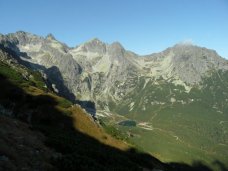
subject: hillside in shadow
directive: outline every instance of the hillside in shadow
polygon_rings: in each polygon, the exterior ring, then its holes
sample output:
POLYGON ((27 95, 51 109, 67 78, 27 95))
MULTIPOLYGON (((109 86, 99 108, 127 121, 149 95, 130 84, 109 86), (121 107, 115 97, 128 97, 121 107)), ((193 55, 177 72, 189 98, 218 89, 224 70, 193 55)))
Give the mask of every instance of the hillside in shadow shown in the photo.
MULTIPOLYGON (((152 158, 148 155, 138 153, 133 150, 121 151, 122 146, 126 146, 125 144, 117 143, 110 137, 102 131, 102 129, 86 116, 81 109, 74 110, 72 106, 62 101, 63 99, 49 93, 46 93, 34 87, 24 87, 22 88, 14 84, 2 75, 0 75, 0 88, 1 92, 0 97, 0 103, 5 110, 12 111, 10 117, 13 119, 17 118, 30 125, 30 129, 35 132, 40 131, 45 135, 45 143, 48 147, 57 151, 59 155, 49 161, 60 170, 108 170, 106 169, 115 170, 137 170, 143 167, 153 168, 156 162, 161 163, 155 159, 151 160, 152 158), (85 122, 82 124, 90 124, 91 128, 78 127, 78 126, 74 124, 78 122, 85 122), (93 138, 87 134, 92 134, 93 137, 98 137, 98 139, 93 138), (121 146, 115 148, 111 146, 119 145, 121 146), (75 111, 79 113, 72 113, 75 111), (75 119, 81 119, 78 121, 75 119)), ((10 156, 3 154, 4 149, 0 149, 1 155, 6 157, 11 160, 10 156)), ((24 154, 17 160, 22 160, 28 154, 24 154)))

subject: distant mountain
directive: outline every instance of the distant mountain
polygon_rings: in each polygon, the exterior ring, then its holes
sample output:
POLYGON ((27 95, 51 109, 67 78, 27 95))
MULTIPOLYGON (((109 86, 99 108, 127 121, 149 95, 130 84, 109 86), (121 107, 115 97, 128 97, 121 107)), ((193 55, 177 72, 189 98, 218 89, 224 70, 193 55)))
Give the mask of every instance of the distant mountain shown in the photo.
POLYGON ((11 50, 19 56, 21 63, 35 70, 39 70, 48 81, 56 92, 72 101, 79 100, 86 106, 88 101, 93 101, 96 106, 96 115, 107 123, 115 125, 119 129, 129 133, 129 137, 137 145, 166 161, 183 161, 191 162, 193 158, 210 163, 213 158, 220 160, 225 163, 228 163, 226 156, 228 148, 228 68, 228 61, 217 54, 216 51, 190 44, 177 44, 161 52, 143 56, 139 56, 133 52, 126 50, 118 41, 108 45, 96 38, 75 47, 71 48, 55 39, 51 34, 46 37, 42 37, 24 32, 18 32, 5 35, 0 35, 0 45, 11 50), (130 123, 137 126, 126 126, 130 123), (165 146, 169 146, 168 151, 165 146))
POLYGON ((154 54, 144 57, 144 61, 143 66, 151 70, 151 75, 160 75, 166 79, 175 78, 175 77, 180 80, 187 84, 193 85, 195 84, 199 84, 203 77, 208 76, 208 72, 215 70, 224 70, 222 71, 228 70, 228 61, 219 56, 215 51, 189 44, 178 44, 173 47, 169 48, 164 51, 160 53, 154 54))

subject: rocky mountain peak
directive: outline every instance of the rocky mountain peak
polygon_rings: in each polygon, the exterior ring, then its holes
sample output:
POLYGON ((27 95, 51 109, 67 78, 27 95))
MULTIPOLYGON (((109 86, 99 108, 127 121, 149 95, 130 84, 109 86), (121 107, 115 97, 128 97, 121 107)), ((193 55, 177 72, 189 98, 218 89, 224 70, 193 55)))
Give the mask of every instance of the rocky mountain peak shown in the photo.
MULTIPOLYGON (((17 31, 15 34, 17 35, 24 35, 25 36, 25 35, 31 35, 32 34, 24 31, 17 31)), ((14 34, 14 33, 13 33, 14 34)))
POLYGON ((119 59, 124 56, 125 50, 122 45, 118 42, 114 42, 108 46, 108 54, 114 58, 118 58, 119 59))
POLYGON ((173 52, 178 59, 181 60, 190 60, 194 59, 198 61, 210 61, 208 62, 214 61, 218 61, 225 60, 223 58, 219 56, 215 50, 208 49, 203 47, 201 47, 191 44, 178 44, 170 48, 166 49, 170 52, 173 52))
POLYGON ((5 42, 12 42, 10 43, 15 42, 13 43, 18 44, 24 46, 28 44, 35 44, 40 43, 43 39, 42 37, 34 34, 22 31, 19 31, 15 33, 10 33, 6 35, 5 36, 4 38, 5 42))
POLYGON ((34 34, 27 32, 23 31, 19 31, 15 33, 12 33, 8 34, 8 36, 17 37, 19 40, 24 38, 24 39, 28 38, 26 39, 31 38, 41 38, 41 36, 38 36, 34 34))
POLYGON ((88 52, 103 54, 106 52, 106 44, 101 41, 97 38, 94 38, 92 39, 76 48, 77 49, 81 51, 88 52))
POLYGON ((180 79, 187 83, 193 84, 198 83, 201 81, 202 77, 205 77, 205 74, 210 71, 216 69, 216 70, 223 69, 227 70, 228 68, 227 67, 226 60, 219 56, 216 52, 216 51, 190 44, 178 44, 171 48, 170 48, 166 51, 168 55, 172 57, 172 60, 170 61, 171 65, 170 69, 172 69, 172 72, 179 76, 180 79))
POLYGON ((124 50, 124 47, 117 41, 114 42, 109 46, 115 50, 124 50))
POLYGON ((94 38, 90 40, 86 43, 98 44, 102 44, 103 42, 97 38, 94 38))
POLYGON ((46 37, 47 40, 56 40, 54 36, 52 35, 54 34, 49 33, 46 37))

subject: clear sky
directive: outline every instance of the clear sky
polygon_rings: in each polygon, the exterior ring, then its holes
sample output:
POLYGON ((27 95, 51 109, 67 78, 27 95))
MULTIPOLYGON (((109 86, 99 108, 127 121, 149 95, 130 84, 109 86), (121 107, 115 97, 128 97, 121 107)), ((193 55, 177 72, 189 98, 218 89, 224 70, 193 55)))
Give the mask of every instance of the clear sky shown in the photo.
POLYGON ((105 42, 110 43, 114 41, 118 41, 127 49, 135 52, 139 54, 148 54, 161 51, 179 42, 186 41, 190 41, 194 44, 216 50, 222 56, 228 58, 228 0, 0 0, 0 33, 4 34, 21 30, 44 36, 51 33, 59 40, 72 47, 96 37, 105 42))

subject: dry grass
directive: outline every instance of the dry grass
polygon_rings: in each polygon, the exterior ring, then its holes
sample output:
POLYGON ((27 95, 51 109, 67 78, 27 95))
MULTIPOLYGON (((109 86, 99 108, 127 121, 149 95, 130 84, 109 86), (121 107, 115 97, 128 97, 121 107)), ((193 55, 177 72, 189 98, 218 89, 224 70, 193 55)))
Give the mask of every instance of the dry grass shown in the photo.
POLYGON ((104 131, 102 127, 101 127, 93 121, 92 117, 91 117, 87 114, 78 106, 71 107, 72 117, 75 129, 96 139, 102 143, 108 145, 122 150, 126 150, 129 149, 129 145, 122 141, 115 139, 104 131))
MULTIPOLYGON (((75 129, 80 132, 90 136, 96 139, 100 142, 107 145, 123 150, 125 150, 129 149, 129 145, 122 141, 116 139, 111 136, 104 131, 103 128, 93 121, 92 117, 86 113, 82 109, 82 108, 76 105, 72 106, 73 107, 66 108, 56 105, 55 108, 60 111, 64 113, 68 113, 71 112, 71 116, 74 124, 75 129)), ((51 93, 45 93, 44 91, 32 86, 30 86, 23 89, 29 94, 33 96, 37 96, 44 95, 48 96, 58 102, 63 100, 65 98, 63 98, 51 93)))

